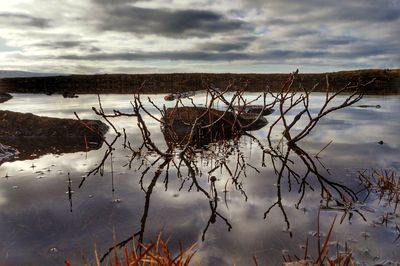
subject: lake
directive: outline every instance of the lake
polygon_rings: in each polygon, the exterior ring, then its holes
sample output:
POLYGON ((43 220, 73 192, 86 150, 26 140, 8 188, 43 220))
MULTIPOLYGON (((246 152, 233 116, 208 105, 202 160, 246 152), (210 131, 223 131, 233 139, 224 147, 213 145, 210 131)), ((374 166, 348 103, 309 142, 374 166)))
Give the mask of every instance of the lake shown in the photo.
MULTIPOLYGON (((0 265, 61 265, 67 258, 75 265, 82 265, 82 254, 92 261, 94 243, 101 256, 116 242, 123 241, 139 231, 145 243, 156 239, 159 233, 168 240, 171 250, 178 250, 180 243, 185 247, 197 242, 197 252, 193 261, 201 261, 203 265, 252 265, 254 255, 261 265, 279 265, 282 261, 282 254, 303 257, 305 242, 309 239, 310 253, 316 257, 318 211, 321 206, 328 206, 327 190, 336 195, 335 207, 321 209, 319 216, 321 233, 325 237, 336 215, 337 217, 329 243, 331 254, 348 246, 356 260, 367 265, 382 263, 386 265, 400 265, 399 240, 395 241, 399 234, 396 224, 400 224, 399 208, 375 191, 369 194, 359 177, 359 170, 370 176, 374 170, 380 172, 385 170, 398 173, 400 169, 400 144, 399 131, 400 96, 367 96, 353 106, 336 111, 321 119, 312 133, 298 143, 321 176, 317 178, 312 173, 302 182, 309 168, 295 151, 288 155, 288 167, 280 178, 274 167, 280 169, 281 161, 270 151, 267 136, 269 125, 279 117, 277 111, 266 117, 270 124, 241 138, 236 142, 232 140, 198 149, 189 163, 196 171, 195 180, 186 164, 179 165, 179 154, 158 174, 158 167, 166 161, 156 154, 143 152, 132 159, 132 152, 124 147, 124 136, 119 137, 113 145, 114 149, 104 162, 104 174, 85 175, 100 165, 108 148, 105 144, 99 149, 86 152, 66 153, 62 150, 37 157, 34 153, 31 160, 18 160, 0 164, 0 265), (362 108, 357 105, 380 105, 381 107, 362 108), (342 201, 352 203, 346 208, 337 203, 342 201), (287 175, 288 168, 299 175, 287 175)), ((13 94, 14 98, 0 105, 0 109, 63 118, 75 118, 73 111, 81 118, 100 119, 90 108, 98 106, 97 95, 79 95, 79 98, 65 99, 59 95, 13 94)), ((143 143, 135 117, 120 117, 112 120, 118 131, 126 130, 127 140, 135 150, 143 143)), ((132 112, 131 95, 101 95, 102 106, 107 113, 117 109, 123 112, 132 112)), ((154 142, 160 150, 168 149, 158 122, 144 113, 144 119, 154 142)), ((149 96, 160 108, 164 103, 168 107, 174 106, 174 102, 165 102, 162 95, 142 95, 142 102, 152 115, 160 117, 156 108, 146 100, 149 96)), ((324 100, 324 94, 315 93, 310 104, 311 113, 317 113, 324 100)), ((272 135, 273 147, 282 146, 281 131, 275 130, 272 135)), ((110 129, 105 138, 111 142, 117 135, 110 129)), ((205 95, 194 96, 195 103, 205 103, 205 95)), ((223 110, 223 102, 215 102, 215 107, 223 110)), ((258 93, 249 93, 246 97, 253 100, 258 93)), ((335 101, 340 102, 346 96, 339 96, 335 101)))

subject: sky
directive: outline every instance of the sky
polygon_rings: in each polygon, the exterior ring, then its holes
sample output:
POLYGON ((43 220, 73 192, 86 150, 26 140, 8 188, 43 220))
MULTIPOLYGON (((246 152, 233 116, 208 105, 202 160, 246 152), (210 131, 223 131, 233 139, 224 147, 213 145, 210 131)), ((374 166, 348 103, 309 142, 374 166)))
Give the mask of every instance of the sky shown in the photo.
POLYGON ((116 73, 165 73, 178 72, 287 73, 298 69, 302 72, 320 72, 372 68, 400 68, 400 0, 338 0, 334 1, 316 0, 201 0, 157 0, 153 1, 127 0, 14 0, 0 2, 0 70, 18 70, 35 72, 81 74, 116 73))

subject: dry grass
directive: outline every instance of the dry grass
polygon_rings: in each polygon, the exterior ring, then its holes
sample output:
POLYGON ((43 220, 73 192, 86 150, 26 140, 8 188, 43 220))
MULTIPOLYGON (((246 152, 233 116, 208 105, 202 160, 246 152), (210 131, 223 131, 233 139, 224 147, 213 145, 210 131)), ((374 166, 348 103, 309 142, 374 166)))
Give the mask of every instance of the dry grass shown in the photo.
POLYGON ((378 194, 380 200, 385 199, 390 203, 394 203, 394 208, 393 213, 395 213, 397 209, 397 206, 400 201, 400 179, 397 174, 395 170, 386 170, 380 169, 382 170, 372 170, 371 174, 366 171, 359 171, 359 178, 361 182, 364 186, 368 193, 367 197, 372 193, 378 194))
POLYGON ((318 239, 318 249, 315 253, 319 256, 316 258, 312 258, 309 254, 309 241, 307 237, 305 247, 304 256, 301 258, 296 255, 292 256, 289 255, 283 256, 284 261, 283 266, 312 266, 316 265, 329 266, 350 266, 355 265, 352 256, 351 250, 346 247, 344 251, 340 253, 338 249, 335 255, 330 257, 328 248, 334 226, 336 219, 336 215, 330 226, 329 230, 325 239, 321 246, 321 241, 319 229, 319 219, 320 213, 318 213, 318 231, 317 235, 318 239))
MULTIPOLYGON (((104 265, 120 266, 124 265, 129 266, 150 266, 154 265, 165 266, 188 266, 196 252, 196 243, 185 249, 180 249, 178 255, 172 255, 168 247, 168 243, 163 241, 160 233, 155 243, 145 244, 140 244, 140 248, 136 249, 135 246, 130 247, 126 247, 122 250, 115 248, 113 254, 108 257, 108 261, 103 264, 104 265)), ((94 252, 95 261, 94 265, 98 266, 102 265, 100 261, 98 252, 95 245, 94 252)), ((93 263, 88 263, 84 257, 84 265, 86 266, 93 265, 93 263)), ((67 260, 65 262, 65 266, 72 266, 73 264, 67 260)))

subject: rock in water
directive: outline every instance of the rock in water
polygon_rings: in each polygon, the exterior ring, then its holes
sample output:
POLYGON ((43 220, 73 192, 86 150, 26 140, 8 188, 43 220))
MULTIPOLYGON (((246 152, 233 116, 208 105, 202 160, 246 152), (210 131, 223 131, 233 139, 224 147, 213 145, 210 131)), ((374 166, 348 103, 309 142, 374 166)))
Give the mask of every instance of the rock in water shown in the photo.
POLYGON ((249 113, 245 113, 235 116, 234 112, 228 111, 227 112, 210 108, 210 109, 203 107, 179 107, 177 108, 168 108, 164 117, 163 118, 163 133, 167 143, 181 144, 185 145, 189 139, 192 128, 197 119, 197 121, 191 140, 193 145, 198 146, 203 146, 216 141, 225 139, 229 139, 234 135, 239 135, 245 131, 258 130, 265 126, 268 122, 264 117, 249 113))
POLYGON ((18 151, 18 159, 22 160, 27 159, 32 159, 48 153, 57 154, 91 150, 100 148, 103 142, 103 135, 108 131, 108 126, 100 121, 96 120, 84 120, 80 121, 72 119, 63 119, 37 116, 29 113, 27 114, 0 110, 0 141, 2 144, 2 149, 0 152, 0 165, 7 157, 7 160, 15 160, 18 151))
POLYGON ((22 113, 7 111, 0 111, 0 139, 22 137, 41 137, 46 138, 50 137, 63 138, 75 138, 79 137, 81 138, 86 137, 88 141, 102 139, 102 136, 108 131, 108 126, 98 120, 80 120, 83 122, 73 119, 64 119, 38 116, 30 113, 22 113), (87 126, 83 125, 84 122, 87 126))
POLYGON ((11 99, 12 97, 10 94, 2 92, 0 92, 0 103, 2 103, 7 101, 11 99))

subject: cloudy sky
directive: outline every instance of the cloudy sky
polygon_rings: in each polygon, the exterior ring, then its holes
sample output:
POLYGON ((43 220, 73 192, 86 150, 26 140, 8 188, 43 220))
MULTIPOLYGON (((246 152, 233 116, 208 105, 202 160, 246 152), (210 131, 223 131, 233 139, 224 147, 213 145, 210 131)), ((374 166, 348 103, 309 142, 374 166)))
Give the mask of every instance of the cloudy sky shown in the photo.
POLYGON ((400 68, 400 0, 340 0, 334 1, 312 0, 299 1, 295 0, 161 0, 150 1, 129 0, 15 0, 0 2, 0 70, 21 70, 38 72, 77 73, 131 73, 176 72, 288 72, 298 68, 303 72, 318 72, 365 68, 400 68))

